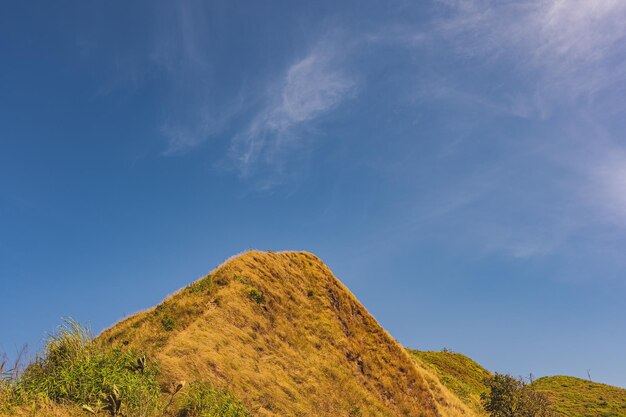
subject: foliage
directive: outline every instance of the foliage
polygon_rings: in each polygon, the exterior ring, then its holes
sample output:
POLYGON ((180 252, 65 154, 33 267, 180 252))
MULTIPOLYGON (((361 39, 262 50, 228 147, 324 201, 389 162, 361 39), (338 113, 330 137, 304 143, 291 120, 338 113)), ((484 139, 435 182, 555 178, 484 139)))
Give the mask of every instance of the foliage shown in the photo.
POLYGON ((72 403, 85 406, 90 409, 108 411, 110 415, 120 415, 123 408, 128 415, 143 416, 153 413, 159 406, 160 392, 156 377, 158 371, 156 366, 146 362, 146 358, 131 351, 123 351, 119 349, 108 349, 94 342, 91 333, 85 328, 73 321, 67 321, 56 332, 48 338, 43 354, 28 366, 20 376, 12 381, 10 389, 15 405, 28 404, 43 400, 50 400, 57 403, 72 403))
POLYGON ((256 302, 257 304, 261 304, 264 303, 265 299, 264 294, 255 288, 252 288, 249 293, 250 298, 256 302))
POLYGON ((555 410, 559 415, 571 417, 585 417, 589 416, 612 417, 626 417, 626 390, 619 388, 583 379, 565 376, 542 377, 531 384, 536 390, 545 394, 552 403, 555 410))
POLYGON ((17 379, 19 370, 19 359, 15 361, 14 367, 9 368, 7 355, 4 354, 0 356, 0 413, 7 413, 11 411, 13 406, 16 402, 16 397, 14 388, 14 382, 17 379))
POLYGON ((15 409, 29 409, 29 415, 68 415, 87 414, 117 417, 160 417, 176 415, 194 417, 241 417, 250 415, 241 402, 226 391, 213 388, 208 382, 196 382, 189 384, 189 389, 183 389, 186 385, 184 381, 175 382, 161 388, 157 382, 158 367, 144 355, 139 355, 130 350, 112 349, 93 339, 91 331, 73 321, 66 321, 47 341, 43 353, 19 374, 16 366, 8 371, 5 357, 0 357, 0 415, 15 415, 15 409), (170 407, 177 405, 176 398, 181 397, 180 408, 170 407), (59 412, 64 407, 69 407, 70 411, 59 412))
POLYGON ((242 403, 236 398, 224 390, 217 389, 207 382, 192 382, 183 394, 181 404, 179 408, 179 416, 184 417, 249 417, 250 414, 242 403))
POLYGON ((199 280, 187 287, 191 293, 211 293, 213 290, 213 278, 210 274, 205 277, 199 280))
POLYGON ((362 417, 362 413, 360 408, 358 405, 352 404, 350 408, 349 415, 349 417, 362 417))
POLYGON ((494 377, 490 378, 486 381, 489 391, 480 395, 485 409, 491 417, 551 417, 555 415, 551 409, 549 401, 545 395, 534 390, 531 386, 526 384, 521 378, 517 379, 509 375, 500 374, 496 373, 494 377))
POLYGON ((175 325, 175 321, 171 316, 167 315, 166 315, 161 319, 161 323, 165 331, 171 331, 174 329, 175 325))

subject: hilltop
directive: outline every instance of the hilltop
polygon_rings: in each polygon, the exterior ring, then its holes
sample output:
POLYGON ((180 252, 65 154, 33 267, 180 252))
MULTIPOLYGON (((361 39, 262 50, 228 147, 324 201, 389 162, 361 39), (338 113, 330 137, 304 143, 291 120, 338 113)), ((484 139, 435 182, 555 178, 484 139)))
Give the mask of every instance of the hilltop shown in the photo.
POLYGON ((475 414, 440 383, 435 373, 412 360, 410 356, 377 322, 348 290, 316 256, 303 252, 268 253, 253 251, 232 258, 206 276, 174 294, 154 308, 126 319, 101 334, 99 339, 113 347, 146 351, 160 363, 162 381, 207 380, 232 392, 257 416, 359 416, 470 416, 475 414))
POLYGON ((540 378, 533 382, 535 389, 545 393, 551 401, 556 411, 564 417, 626 417, 626 390, 616 387, 568 376, 553 376, 540 378))

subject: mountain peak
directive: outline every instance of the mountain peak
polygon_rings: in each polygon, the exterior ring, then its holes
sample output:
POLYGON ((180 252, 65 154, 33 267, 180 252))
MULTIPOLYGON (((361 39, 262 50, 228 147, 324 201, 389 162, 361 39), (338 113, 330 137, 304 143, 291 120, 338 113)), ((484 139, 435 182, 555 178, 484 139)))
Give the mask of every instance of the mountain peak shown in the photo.
POLYGON ((442 387, 436 376, 411 358, 405 351, 377 322, 319 258, 308 252, 271 252, 249 251, 229 259, 206 276, 173 294, 156 307, 128 318, 103 333, 98 339, 117 347, 141 349, 148 352, 160 363, 163 382, 178 380, 208 380, 233 392, 258 416, 364 415, 391 416, 457 416, 474 415, 457 398, 442 387))

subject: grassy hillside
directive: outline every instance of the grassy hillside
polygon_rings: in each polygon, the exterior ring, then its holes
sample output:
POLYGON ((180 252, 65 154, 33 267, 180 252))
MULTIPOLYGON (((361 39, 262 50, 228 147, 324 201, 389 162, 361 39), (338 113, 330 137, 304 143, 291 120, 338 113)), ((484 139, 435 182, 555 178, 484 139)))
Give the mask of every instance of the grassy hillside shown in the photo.
POLYGON ((560 415, 568 417, 626 417, 626 390, 620 388, 572 377, 562 376, 544 377, 532 383, 536 390, 543 392, 549 397, 555 409, 560 415))
POLYGON ((229 260, 207 276, 171 296, 157 307, 124 320, 102 334, 99 339, 115 347, 148 351, 160 364, 162 381, 191 380, 208 380, 234 393, 255 415, 262 416, 460 416, 473 415, 472 411, 441 385, 433 372, 414 362, 406 351, 380 327, 376 321, 320 260, 312 254, 287 252, 281 253, 249 252, 229 260))
MULTIPOLYGON (((626 417, 626 390, 616 387, 567 376, 542 377, 533 382, 532 386, 538 391, 545 393, 551 402, 553 409, 562 417, 626 417)), ((478 414, 484 414, 480 401, 480 394, 487 389, 483 382, 485 378, 491 376, 491 373, 463 354, 442 351, 438 352, 408 350, 416 359, 432 367, 437 373, 442 384, 452 391, 478 414)))
POLYGON ((493 375, 476 362, 464 355, 457 353, 446 351, 428 351, 408 350, 414 357, 432 367, 436 372, 442 384, 452 391, 463 401, 479 414, 485 414, 480 403, 480 394, 486 391, 486 387, 483 381, 493 375))

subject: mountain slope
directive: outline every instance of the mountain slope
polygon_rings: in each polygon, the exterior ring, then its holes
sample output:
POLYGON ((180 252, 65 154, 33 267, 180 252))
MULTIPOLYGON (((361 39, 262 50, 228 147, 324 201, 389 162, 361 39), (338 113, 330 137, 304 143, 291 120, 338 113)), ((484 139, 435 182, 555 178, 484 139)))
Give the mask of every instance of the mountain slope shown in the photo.
POLYGON ((160 363, 163 383, 179 380, 208 380, 231 391, 247 405, 255 416, 469 416, 475 414, 438 382, 437 376, 425 366, 415 361, 376 321, 320 260, 312 254, 301 252, 266 253, 253 251, 233 258, 214 270, 211 274, 169 297, 157 307, 126 319, 103 333, 99 338, 115 347, 132 348, 146 351, 160 363))
POLYGON ((555 410, 564 417, 626 417, 626 390, 616 387, 567 376, 542 377, 532 383, 533 387, 537 390, 545 393, 551 401, 555 410))
POLYGON ((454 393, 478 414, 483 414, 485 413, 480 401, 480 394, 488 390, 483 380, 492 376, 490 372, 468 357, 459 353, 444 351, 439 352, 435 351, 428 351, 408 350, 417 360, 422 361, 433 368, 436 372, 442 384, 454 393))

